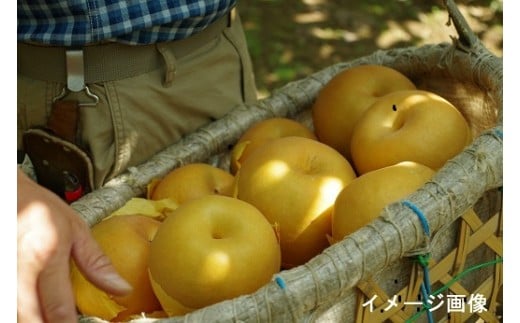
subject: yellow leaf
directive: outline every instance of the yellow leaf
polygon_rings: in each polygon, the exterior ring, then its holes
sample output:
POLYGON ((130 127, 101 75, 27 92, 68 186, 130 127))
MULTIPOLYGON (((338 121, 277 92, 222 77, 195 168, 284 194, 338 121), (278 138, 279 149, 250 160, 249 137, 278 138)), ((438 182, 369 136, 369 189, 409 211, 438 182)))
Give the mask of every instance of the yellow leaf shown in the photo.
POLYGON ((146 198, 135 197, 131 199, 122 207, 114 212, 109 216, 105 219, 115 216, 137 214, 139 214, 151 217, 157 220, 162 221, 167 216, 167 212, 174 210, 178 207, 178 203, 172 199, 168 198, 154 201, 146 198))

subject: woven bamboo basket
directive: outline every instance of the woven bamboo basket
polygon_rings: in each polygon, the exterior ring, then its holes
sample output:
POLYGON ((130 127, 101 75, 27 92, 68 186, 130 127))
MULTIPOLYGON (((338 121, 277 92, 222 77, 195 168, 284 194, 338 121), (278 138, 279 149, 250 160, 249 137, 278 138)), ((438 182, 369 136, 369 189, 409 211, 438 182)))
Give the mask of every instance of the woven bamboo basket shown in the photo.
MULTIPOLYGON (((468 120, 475 139, 465 150, 445 164, 428 183, 402 201, 387 206, 376 220, 323 251, 304 265, 280 272, 267 284, 254 293, 221 302, 180 317, 161 319, 140 318, 132 321, 139 322, 425 322, 500 322, 502 318, 502 211, 502 60, 489 52, 471 30, 453 1, 447 0, 445 5, 459 35, 449 43, 377 51, 370 55, 331 66, 300 80, 289 83, 255 104, 239 106, 223 118, 212 123, 164 150, 140 166, 130 169, 101 188, 87 195, 71 205, 92 226, 134 197, 145 195, 147 185, 152 179, 163 176, 174 168, 190 163, 204 161, 227 168, 230 149, 244 131, 254 123, 275 116, 290 117, 312 127, 310 108, 318 92, 336 74, 344 69, 363 64, 378 64, 395 68, 409 77, 419 88, 435 92, 452 102, 468 120), (429 293, 421 294, 421 287, 429 287, 429 293), (472 207, 477 215, 466 213, 472 207), (463 300, 461 307, 454 299, 463 300)), ((80 322, 101 322, 97 317, 81 317, 80 322)))

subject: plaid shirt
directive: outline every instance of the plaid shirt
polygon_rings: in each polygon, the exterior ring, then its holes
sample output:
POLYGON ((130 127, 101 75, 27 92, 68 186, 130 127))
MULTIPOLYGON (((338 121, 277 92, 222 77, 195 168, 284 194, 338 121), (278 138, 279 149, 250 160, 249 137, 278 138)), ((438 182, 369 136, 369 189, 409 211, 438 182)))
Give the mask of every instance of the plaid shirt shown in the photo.
POLYGON ((123 0, 17 0, 18 16, 17 23, 18 41, 25 41, 62 46, 78 46, 105 41, 114 41, 132 44, 147 44, 171 40, 182 39, 200 31, 217 19, 225 14, 236 4, 236 0, 123 0))

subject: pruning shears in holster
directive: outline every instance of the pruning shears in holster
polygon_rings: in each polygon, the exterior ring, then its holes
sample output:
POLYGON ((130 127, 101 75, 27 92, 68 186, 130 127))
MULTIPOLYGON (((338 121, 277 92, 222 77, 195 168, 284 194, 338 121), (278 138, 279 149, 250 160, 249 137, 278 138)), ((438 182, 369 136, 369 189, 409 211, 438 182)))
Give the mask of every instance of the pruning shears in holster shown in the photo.
POLYGON ((51 112, 46 124, 38 127, 31 128, 24 132, 23 139, 24 150, 33 166, 38 183, 54 192, 70 203, 76 200, 93 189, 93 165, 90 157, 86 150, 81 147, 79 132, 80 108, 84 106, 96 106, 100 98, 90 92, 84 81, 84 63, 82 50, 68 50, 66 53, 67 85, 59 95, 53 99, 51 112), (74 92, 84 91, 92 102, 81 102, 67 99, 69 91, 74 92))

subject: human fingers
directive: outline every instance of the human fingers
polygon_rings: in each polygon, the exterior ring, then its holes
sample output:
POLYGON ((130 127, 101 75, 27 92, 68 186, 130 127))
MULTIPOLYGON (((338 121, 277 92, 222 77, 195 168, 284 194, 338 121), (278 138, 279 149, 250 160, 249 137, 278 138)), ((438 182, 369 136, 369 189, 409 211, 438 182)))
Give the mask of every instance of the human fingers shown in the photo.
POLYGON ((24 312, 22 316, 24 322, 77 322, 77 316, 70 282, 69 263, 73 242, 75 223, 80 219, 71 208, 54 194, 35 183, 19 171, 18 180, 18 275, 23 281, 19 281, 18 290, 18 312, 24 312))
POLYGON ((42 312, 40 307, 37 289, 37 278, 39 274, 39 267, 35 262, 35 258, 31 251, 31 237, 26 230, 26 226, 23 221, 18 223, 17 254, 17 318, 19 323, 28 322, 34 322, 36 323, 43 322, 42 312))
POLYGON ((70 280, 69 263, 69 254, 68 250, 59 250, 40 274, 38 280, 38 292, 40 296, 41 308, 46 322, 60 322, 67 323, 77 322, 77 310, 76 312, 74 297, 70 280))
POLYGON ((28 312, 22 315, 27 322, 77 322, 77 316, 71 291, 70 284, 63 283, 69 280, 68 262, 71 248, 71 235, 69 222, 66 218, 56 214, 44 203, 37 201, 26 204, 18 209, 18 274, 21 278, 18 291, 21 295, 18 306, 20 312, 28 312))

